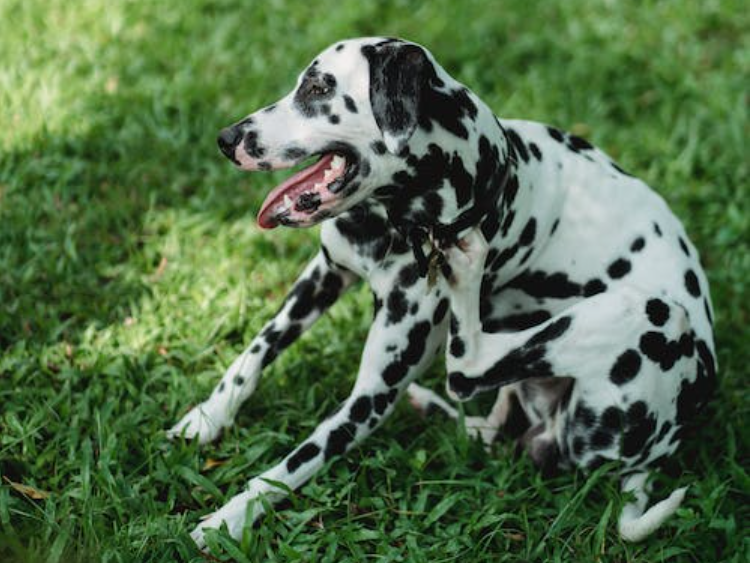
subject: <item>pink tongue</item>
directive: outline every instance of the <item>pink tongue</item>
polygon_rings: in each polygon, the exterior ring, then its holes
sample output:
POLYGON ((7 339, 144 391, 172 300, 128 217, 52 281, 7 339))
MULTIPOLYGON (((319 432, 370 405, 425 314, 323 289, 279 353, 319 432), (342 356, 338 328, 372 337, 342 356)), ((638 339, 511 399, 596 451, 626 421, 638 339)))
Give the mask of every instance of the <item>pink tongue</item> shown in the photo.
POLYGON ((284 196, 288 195, 293 201, 302 192, 311 190, 316 183, 323 181, 323 173, 329 166, 334 156, 333 153, 327 153, 318 162, 300 171, 289 178, 270 192, 265 199, 257 216, 258 225, 264 229, 271 229, 277 226, 278 222, 275 215, 277 209, 283 202, 284 196))

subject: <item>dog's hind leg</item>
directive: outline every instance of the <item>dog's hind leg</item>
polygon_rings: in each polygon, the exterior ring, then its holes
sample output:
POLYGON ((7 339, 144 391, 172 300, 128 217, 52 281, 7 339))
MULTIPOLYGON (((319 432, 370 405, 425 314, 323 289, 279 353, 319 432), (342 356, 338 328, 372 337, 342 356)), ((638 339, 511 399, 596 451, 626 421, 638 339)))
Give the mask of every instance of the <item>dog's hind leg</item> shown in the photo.
MULTIPOLYGON (((502 387, 499 391, 495 402, 488 416, 464 416, 464 425, 469 436, 480 438, 487 448, 493 443, 500 429, 506 422, 511 406, 511 396, 512 392, 510 387, 502 387)), ((460 420, 459 412, 435 392, 413 382, 407 390, 410 403, 419 411, 428 416, 432 415, 435 411, 441 412, 455 420, 460 420)))
MULTIPOLYGON (((378 308, 366 342, 356 382, 350 395, 334 414, 320 424, 313 433, 278 464, 249 481, 245 491, 235 496, 219 510, 200 523, 191 535, 199 547, 205 546, 204 535, 206 528, 217 528, 226 523, 229 533, 235 538, 239 538, 245 525, 250 524, 263 513, 263 504, 257 501, 262 495, 268 502, 277 502, 304 483, 323 467, 327 461, 346 452, 366 438, 391 413, 396 402, 411 381, 429 367, 445 337, 447 317, 444 312, 438 323, 434 314, 441 297, 438 291, 429 291, 423 279, 411 287, 405 298, 411 304, 418 300, 415 312, 395 320, 389 306, 378 308)), ((373 288, 379 300, 388 303, 388 292, 379 293, 373 288)), ((392 291, 393 282, 382 285, 392 291)))
POLYGON ((223 428, 231 425, 241 405, 256 389, 262 369, 272 362, 280 352, 293 343, 303 331, 309 328, 356 278, 354 274, 332 262, 327 256, 325 251, 321 250, 308 265, 293 286, 280 309, 244 351, 230 366, 207 400, 191 409, 167 434, 171 439, 181 436, 198 439, 200 443, 206 443, 216 438, 223 428))

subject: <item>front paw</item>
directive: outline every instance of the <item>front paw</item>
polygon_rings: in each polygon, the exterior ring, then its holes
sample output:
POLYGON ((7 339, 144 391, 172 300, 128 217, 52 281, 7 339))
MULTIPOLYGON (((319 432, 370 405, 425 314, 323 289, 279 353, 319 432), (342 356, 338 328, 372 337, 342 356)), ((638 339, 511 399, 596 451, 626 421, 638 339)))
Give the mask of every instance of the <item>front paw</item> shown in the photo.
POLYGON ((235 496, 217 511, 208 516, 189 534, 200 550, 206 549, 205 534, 206 529, 219 529, 222 524, 226 524, 228 534, 235 540, 240 540, 246 521, 249 525, 264 513, 263 505, 257 500, 257 494, 251 491, 246 491, 235 496), (251 501, 253 504, 248 511, 248 505, 251 501))
POLYGON ((183 436, 189 439, 197 439, 200 444, 205 444, 214 440, 219 436, 223 427, 228 426, 228 422, 221 417, 212 415, 206 403, 202 403, 192 409, 175 425, 171 429, 167 431, 167 438, 174 439, 183 436))
POLYGON ((249 482, 247 489, 231 498, 228 502, 217 511, 204 518, 201 522, 190 534, 192 539, 201 550, 205 550, 206 545, 205 538, 205 531, 209 529, 219 529, 222 524, 226 524, 228 534, 235 540, 241 540, 243 528, 252 524, 265 513, 264 504, 259 497, 270 503, 275 503, 282 499, 287 493, 260 478, 255 478, 249 482))

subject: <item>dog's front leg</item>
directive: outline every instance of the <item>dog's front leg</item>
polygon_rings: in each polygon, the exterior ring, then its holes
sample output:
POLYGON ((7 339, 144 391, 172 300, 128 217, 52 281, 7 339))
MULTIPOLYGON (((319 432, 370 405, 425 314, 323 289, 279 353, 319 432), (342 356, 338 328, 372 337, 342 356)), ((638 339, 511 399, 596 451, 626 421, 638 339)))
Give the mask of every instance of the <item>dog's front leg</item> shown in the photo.
POLYGON ((320 316, 356 278, 354 274, 334 263, 321 250, 309 264, 295 283, 278 312, 237 359, 230 366, 207 400, 190 410, 167 434, 171 439, 183 435, 189 438, 196 438, 203 444, 216 438, 223 428, 231 425, 240 406, 253 392, 257 386, 262 369, 272 362, 280 352, 293 343, 301 333, 313 324, 320 316))
POLYGON ((276 502, 286 495, 285 490, 297 488, 309 479, 330 459, 344 453, 363 440, 392 412, 394 405, 410 382, 429 367, 444 339, 447 326, 447 298, 441 298, 438 288, 430 291, 421 279, 407 291, 394 286, 393 280, 372 287, 377 301, 386 305, 378 308, 366 342, 357 378, 352 392, 335 413, 317 427, 313 433, 279 463, 257 477, 250 480, 245 491, 237 495, 195 529, 191 535, 200 548, 205 546, 204 533, 207 528, 218 528, 225 522, 231 536, 239 539, 244 525, 249 525, 263 513, 263 505, 256 500, 262 495, 270 502, 276 502), (289 489, 279 489, 276 482, 289 489))

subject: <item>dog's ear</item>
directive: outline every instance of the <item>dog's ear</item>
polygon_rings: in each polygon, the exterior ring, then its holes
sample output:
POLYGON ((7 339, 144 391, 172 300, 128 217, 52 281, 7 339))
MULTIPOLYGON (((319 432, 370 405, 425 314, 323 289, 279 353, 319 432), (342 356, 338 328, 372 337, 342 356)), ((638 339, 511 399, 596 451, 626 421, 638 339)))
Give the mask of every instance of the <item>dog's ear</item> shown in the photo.
POLYGON ((427 69, 430 63, 423 49, 415 45, 392 42, 379 46, 371 46, 362 50, 368 60, 370 81, 369 88, 370 102, 375 120, 382 133, 384 142, 388 150, 394 154, 399 154, 411 137, 418 123, 421 93, 427 69))

